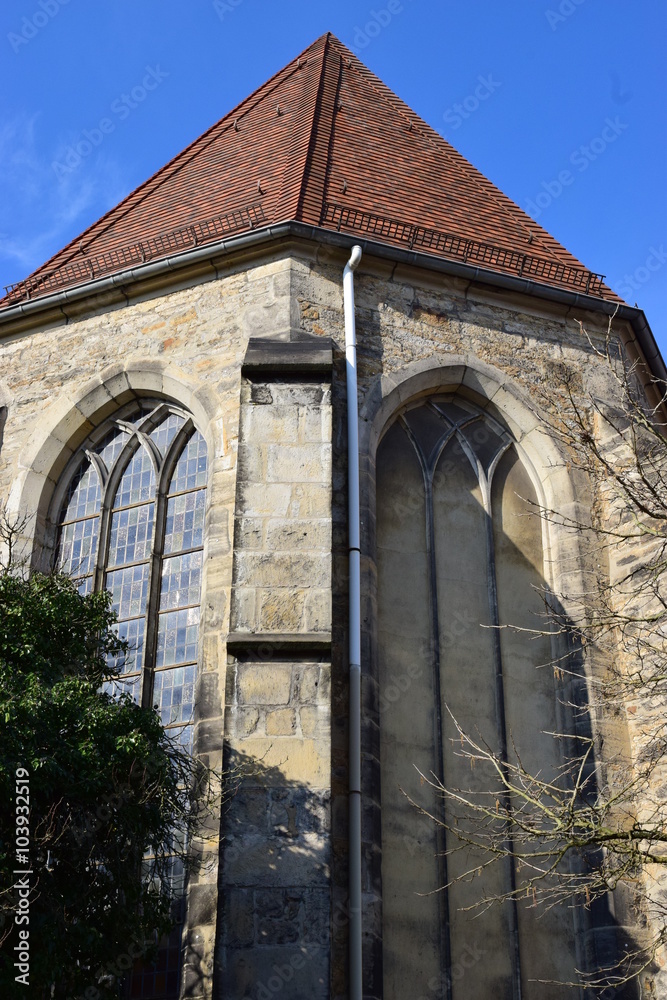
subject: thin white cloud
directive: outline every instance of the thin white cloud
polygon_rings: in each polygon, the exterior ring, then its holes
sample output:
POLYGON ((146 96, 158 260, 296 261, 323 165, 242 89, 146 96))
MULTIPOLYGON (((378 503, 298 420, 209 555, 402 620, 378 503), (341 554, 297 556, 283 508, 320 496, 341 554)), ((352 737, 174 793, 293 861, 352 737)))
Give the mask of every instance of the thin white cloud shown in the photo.
POLYGON ((80 161, 70 172, 54 170, 54 163, 61 162, 70 141, 61 139, 55 152, 40 150, 39 114, 16 117, 0 124, 0 184, 4 194, 0 207, 0 265, 6 281, 20 280, 50 257, 80 230, 111 207, 128 191, 118 164, 101 148, 80 161))

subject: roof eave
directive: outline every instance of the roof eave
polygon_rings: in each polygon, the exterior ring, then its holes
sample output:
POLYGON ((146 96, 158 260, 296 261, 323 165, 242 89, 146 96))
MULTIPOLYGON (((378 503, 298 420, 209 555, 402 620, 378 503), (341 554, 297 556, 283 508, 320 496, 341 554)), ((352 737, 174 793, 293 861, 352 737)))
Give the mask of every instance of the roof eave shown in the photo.
MULTIPOLYGON (((92 296, 102 296, 116 291, 122 296, 126 287, 179 272, 198 264, 209 264, 215 275, 219 269, 215 262, 221 257, 291 237, 347 249, 353 244, 359 244, 367 255, 463 278, 467 280, 569 306, 625 320, 630 324, 642 353, 653 375, 658 379, 667 380, 667 370, 643 310, 628 305, 550 285, 531 279, 498 272, 460 262, 295 221, 288 221, 269 226, 144 264, 139 265, 50 294, 0 309, 0 331, 21 319, 39 321, 38 317, 55 309, 69 319, 66 306, 92 296)), ((76 318, 80 318, 82 311, 78 309, 76 318)))

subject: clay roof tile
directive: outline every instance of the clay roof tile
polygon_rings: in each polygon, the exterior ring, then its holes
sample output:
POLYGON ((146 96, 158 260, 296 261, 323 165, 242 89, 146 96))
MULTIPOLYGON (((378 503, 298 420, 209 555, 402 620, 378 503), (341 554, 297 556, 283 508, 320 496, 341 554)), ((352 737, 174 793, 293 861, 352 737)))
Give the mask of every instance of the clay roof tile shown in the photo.
POLYGON ((524 275, 544 283, 621 300, 528 215, 500 191, 402 101, 332 34, 327 32, 189 146, 0 300, 0 306, 49 292, 228 235, 292 220, 417 250, 439 257, 470 262, 491 271, 524 275))

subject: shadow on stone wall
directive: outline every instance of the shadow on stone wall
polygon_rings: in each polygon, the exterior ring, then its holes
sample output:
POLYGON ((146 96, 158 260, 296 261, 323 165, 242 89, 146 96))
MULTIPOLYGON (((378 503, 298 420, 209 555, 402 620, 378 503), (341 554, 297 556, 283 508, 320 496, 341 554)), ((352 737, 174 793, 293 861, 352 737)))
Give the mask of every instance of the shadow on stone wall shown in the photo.
POLYGON ((329 944, 331 919, 329 826, 330 822, 329 794, 287 779, 280 766, 268 766, 236 749, 226 748, 224 771, 234 776, 235 790, 223 819, 214 995, 219 1000, 326 1000, 329 996, 329 944))
MULTIPOLYGON (((560 870, 561 837, 554 835, 550 856, 535 862, 548 873, 532 890, 533 865, 524 859, 548 839, 517 840, 524 861, 511 859, 510 834, 520 838, 526 803, 517 790, 510 803, 498 781, 494 758, 509 761, 511 785, 526 788, 549 807, 550 782, 563 789, 562 810, 567 818, 573 789, 582 806, 608 798, 605 773, 591 754, 583 780, 578 770, 583 754, 601 750, 602 737, 609 734, 609 712, 599 699, 592 707, 578 625, 552 596, 544 576, 543 528, 535 489, 508 432, 467 400, 442 396, 405 410, 382 438, 377 457, 378 721, 381 733, 383 953, 384 996, 396 1000, 412 988, 418 997, 439 995, 466 942, 488 957, 465 980, 444 994, 453 998, 513 996, 521 983, 527 997, 556 1000, 579 973, 603 984, 592 996, 633 998, 633 986, 615 987, 613 967, 637 947, 628 930, 637 925, 621 889, 611 903, 607 894, 587 905, 582 885, 548 875, 552 863, 560 870), (406 794, 431 816, 431 840, 422 828, 406 794), (495 816, 511 808, 517 826, 507 827, 495 816)), ((569 849, 562 863, 581 873, 595 869, 597 856, 585 847, 569 849)), ((587 668, 597 674, 594 650, 587 653, 587 668)), ((618 760, 606 760, 610 770, 628 759, 622 749, 618 760)), ((547 812, 538 821, 540 828, 550 825, 547 812)), ((619 748, 624 742, 620 730, 613 738, 619 748)))

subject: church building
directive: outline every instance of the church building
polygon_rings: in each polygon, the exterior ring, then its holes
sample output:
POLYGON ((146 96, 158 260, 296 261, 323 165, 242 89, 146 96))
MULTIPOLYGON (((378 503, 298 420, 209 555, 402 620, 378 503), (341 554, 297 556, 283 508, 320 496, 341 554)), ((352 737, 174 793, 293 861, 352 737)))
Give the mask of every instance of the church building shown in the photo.
POLYGON ((586 994, 558 985, 602 964, 620 936, 634 935, 633 916, 621 899, 595 912, 563 906, 544 911, 510 903, 474 908, 476 899, 504 893, 506 870, 466 877, 475 856, 454 850, 452 806, 433 785, 486 790, 458 749, 462 729, 501 753, 514 745, 527 768, 546 773, 559 767, 557 732, 575 725, 566 710, 575 694, 584 698, 596 662, 585 658, 579 679, 553 672, 560 639, 539 628, 546 594, 580 595, 595 556, 562 520, 539 517, 540 509, 575 518, 592 500, 550 426, 563 401, 563 371, 571 373, 580 394, 605 384, 602 357, 610 318, 617 348, 661 379, 666 373, 647 321, 472 166, 329 33, 324 35, 115 207, 0 300, 0 498, 11 515, 28 515, 21 544, 34 570, 65 569, 87 590, 110 589, 123 636, 132 642, 122 681, 140 703, 157 705, 165 725, 208 764, 235 774, 234 792, 193 845, 205 862, 186 887, 182 921, 152 967, 136 965, 127 996, 167 1000, 544 1000, 586 994))

